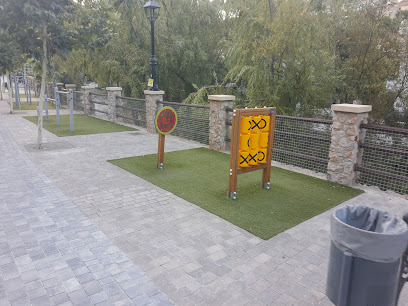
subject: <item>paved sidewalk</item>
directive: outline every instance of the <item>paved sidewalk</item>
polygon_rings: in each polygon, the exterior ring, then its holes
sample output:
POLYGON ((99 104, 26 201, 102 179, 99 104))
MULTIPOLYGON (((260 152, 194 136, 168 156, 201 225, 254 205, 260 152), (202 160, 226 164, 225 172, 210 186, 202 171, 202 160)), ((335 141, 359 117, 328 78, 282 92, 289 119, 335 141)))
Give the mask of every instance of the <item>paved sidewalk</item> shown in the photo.
MULTIPOLYGON (((48 184, 40 185, 42 192, 65 197, 64 202, 74 203, 70 209, 77 207, 83 212, 81 216, 100 229, 113 244, 130 259, 132 264, 149 278, 164 295, 160 295, 165 301, 165 295, 177 305, 332 305, 324 294, 329 246, 329 217, 333 209, 311 219, 266 241, 260 239, 220 218, 108 163, 107 160, 138 155, 157 153, 157 136, 142 131, 65 137, 60 138, 45 131, 46 149, 39 151, 33 150, 37 136, 35 125, 23 119, 18 113, 11 115, 7 114, 4 102, 0 102, 0 130, 11 130, 6 142, 14 144, 7 154, 18 157, 15 163, 26 155, 34 164, 27 162, 30 166, 22 166, 21 173, 33 171, 45 174, 43 180, 48 184), (50 186, 63 192, 55 192, 50 186)), ((408 210, 408 201, 401 197, 371 190, 343 204, 358 204, 376 207, 401 214, 408 210)), ((166 137, 166 151, 186 149, 197 145, 171 137, 166 137)), ((408 305, 408 291, 405 287, 399 305, 408 305)), ((35 208, 31 202, 22 204, 35 208)), ((62 214, 60 221, 68 222, 62 214)))
POLYGON ((45 175, 22 153, 2 119, 5 115, 0 115, 0 287, 0 305, 94 305, 134 305, 169 305, 173 304, 132 261, 107 238, 102 231, 45 175))

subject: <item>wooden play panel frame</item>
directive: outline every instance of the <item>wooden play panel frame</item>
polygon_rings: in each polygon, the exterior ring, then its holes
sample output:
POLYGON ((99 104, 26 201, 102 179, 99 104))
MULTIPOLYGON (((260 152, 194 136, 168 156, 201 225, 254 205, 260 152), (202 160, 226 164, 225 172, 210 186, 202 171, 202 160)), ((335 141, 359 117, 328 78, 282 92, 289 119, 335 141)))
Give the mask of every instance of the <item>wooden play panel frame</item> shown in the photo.
POLYGON ((229 179, 228 192, 228 198, 233 199, 237 199, 237 176, 241 174, 263 169, 261 187, 264 189, 270 189, 270 184, 271 166, 273 145, 276 116, 276 110, 275 106, 270 108, 237 109, 233 109, 232 120, 231 142, 230 155, 229 179), (250 165, 246 167, 239 167, 238 163, 239 153, 239 147, 241 124, 241 118, 248 116, 265 116, 270 115, 268 142, 266 159, 265 163, 254 165, 250 165))

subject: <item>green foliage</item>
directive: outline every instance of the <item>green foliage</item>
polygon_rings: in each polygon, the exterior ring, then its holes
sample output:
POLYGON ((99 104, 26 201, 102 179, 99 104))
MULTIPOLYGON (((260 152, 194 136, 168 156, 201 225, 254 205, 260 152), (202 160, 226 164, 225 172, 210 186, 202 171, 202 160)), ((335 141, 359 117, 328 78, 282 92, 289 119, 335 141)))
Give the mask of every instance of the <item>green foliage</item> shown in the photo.
POLYGON ((372 119, 379 123, 393 124, 387 118, 390 113, 394 112, 394 104, 398 99, 402 99, 404 104, 408 102, 406 92, 404 97, 403 88, 407 85, 406 80, 407 68, 406 70, 408 48, 406 37, 402 34, 403 27, 402 18, 391 19, 385 15, 386 6, 375 2, 367 2, 356 11, 355 3, 341 4, 333 7, 333 13, 330 17, 332 21, 330 29, 333 34, 332 44, 336 46, 336 73, 343 76, 343 82, 336 84, 336 95, 343 103, 350 103, 357 99, 373 106, 372 119), (341 23, 335 21, 338 16, 342 19, 341 23))
MULTIPOLYGON (((161 0, 160 16, 155 23, 155 39, 159 88, 166 92, 165 100, 205 105, 209 94, 232 94, 237 96, 236 106, 276 106, 280 114, 308 116, 322 116, 332 102, 352 103, 355 99, 373 105, 372 117, 374 122, 400 126, 406 126, 405 113, 400 111, 408 108, 408 38, 407 13, 401 12, 393 19, 386 16, 386 5, 380 1, 332 0, 323 1, 281 0, 234 1, 214 0, 161 0), (398 104, 399 110, 393 107, 398 104)), ((96 81, 100 87, 121 86, 125 96, 142 97, 150 74, 150 58, 151 54, 150 25, 143 11, 144 0, 84 0, 74 3, 67 0, 50 1, 42 0, 22 0, 10 1, 0 0, 0 32, 0 70, 19 64, 24 57, 10 51, 14 49, 11 44, 19 46, 20 52, 41 60, 38 20, 47 20, 49 35, 47 41, 50 48, 51 67, 60 81, 81 85, 89 81, 96 81)))
POLYGON ((329 34, 326 30, 326 19, 324 14, 314 11, 311 4, 298 0, 280 2, 273 14, 272 23, 267 1, 260 1, 249 16, 240 17, 240 25, 227 55, 227 61, 229 69, 228 77, 239 85, 246 88, 248 98, 254 102, 249 105, 259 105, 258 101, 263 100, 265 105, 277 106, 279 114, 311 114, 315 108, 325 107, 329 105, 330 95, 338 78, 334 73, 334 58, 329 42, 329 34))
POLYGON ((4 9, 0 13, 1 26, 8 35, 9 42, 13 42, 20 50, 28 56, 41 60, 42 58, 42 48, 41 25, 48 24, 48 38, 50 47, 54 52, 67 50, 69 43, 69 35, 66 34, 63 24, 63 20, 67 18, 68 14, 66 8, 72 4, 70 0, 56 0, 52 1, 44 0, 18 0, 10 1, 2 0, 4 9))
MULTIPOLYGON (((147 89, 147 81, 150 76, 150 25, 145 16, 142 8, 145 1, 118 0, 113 2, 113 7, 109 1, 95 2, 86 2, 79 8, 78 15, 84 14, 89 25, 87 35, 83 35, 84 47, 80 47, 65 57, 55 58, 58 65, 65 76, 81 83, 89 80, 96 81, 101 87, 116 85, 123 87, 125 95, 139 97, 143 95, 143 90, 147 89), (104 15, 103 20, 110 20, 111 30, 101 46, 91 42, 92 48, 88 48, 88 40, 93 41, 95 37, 101 37, 105 35, 101 29, 107 24, 100 25, 102 21, 94 21, 104 15)), ((156 50, 158 62, 158 75, 159 87, 166 92, 166 96, 168 100, 180 101, 198 88, 215 82, 214 73, 222 78, 226 73, 221 46, 224 39, 223 31, 219 31, 222 27, 223 22, 217 2, 210 2, 203 0, 194 2, 183 0, 181 1, 160 1, 162 7, 160 17, 155 24, 156 50)))

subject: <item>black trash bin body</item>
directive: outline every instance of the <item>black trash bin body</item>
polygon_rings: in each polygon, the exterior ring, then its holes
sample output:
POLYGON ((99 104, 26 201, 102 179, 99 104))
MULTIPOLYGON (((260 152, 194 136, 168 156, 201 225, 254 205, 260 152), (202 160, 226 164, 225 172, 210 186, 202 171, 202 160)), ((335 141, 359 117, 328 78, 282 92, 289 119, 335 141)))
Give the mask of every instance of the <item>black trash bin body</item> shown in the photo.
POLYGON ((331 243, 326 290, 326 294, 333 303, 338 306, 395 306, 398 299, 398 291, 402 265, 402 255, 408 246, 408 226, 404 221, 389 213, 371 208, 360 206, 346 206, 335 211, 331 219, 331 243))

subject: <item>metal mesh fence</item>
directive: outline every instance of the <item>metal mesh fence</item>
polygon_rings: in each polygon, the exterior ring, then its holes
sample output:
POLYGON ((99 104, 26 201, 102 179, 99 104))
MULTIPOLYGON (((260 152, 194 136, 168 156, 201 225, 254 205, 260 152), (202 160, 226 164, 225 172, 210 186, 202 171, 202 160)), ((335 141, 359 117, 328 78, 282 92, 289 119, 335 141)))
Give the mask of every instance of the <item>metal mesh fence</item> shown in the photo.
MULTIPOLYGON (((331 139, 331 135, 332 121, 323 119, 307 118, 283 116, 276 115, 273 153, 272 160, 322 173, 327 173, 327 166, 329 159, 329 151, 331 139)), ((226 140, 230 142, 231 128, 231 121, 227 118, 226 123, 228 128, 226 140)), ((232 110, 227 111, 232 112, 232 110)))
POLYGON ((273 160, 280 162, 323 173, 327 173, 327 166, 329 158, 329 152, 331 137, 331 131, 332 121, 328 120, 282 116, 276 116, 276 124, 274 140, 273 155, 273 160))
POLYGON ((123 97, 117 97, 116 108, 116 116, 118 120, 127 123, 146 128, 146 100, 142 99, 123 97))
POLYGON ((188 104, 169 102, 164 101, 157 104, 159 105, 158 109, 167 106, 174 108, 177 113, 178 121, 177 125, 172 134, 183 138, 195 141, 208 145, 209 143, 209 126, 210 108, 209 106, 188 104))
POLYGON ((79 91, 75 91, 74 94, 74 109, 75 111, 79 111, 83 112, 84 111, 83 98, 83 93, 79 91))
POLYGON ((383 126, 368 125, 364 124, 360 126, 366 131, 366 134, 363 143, 359 143, 359 146, 363 151, 362 163, 355 168, 360 172, 359 178, 361 184, 378 186, 381 190, 392 190, 402 194, 408 194, 408 130, 383 126))

